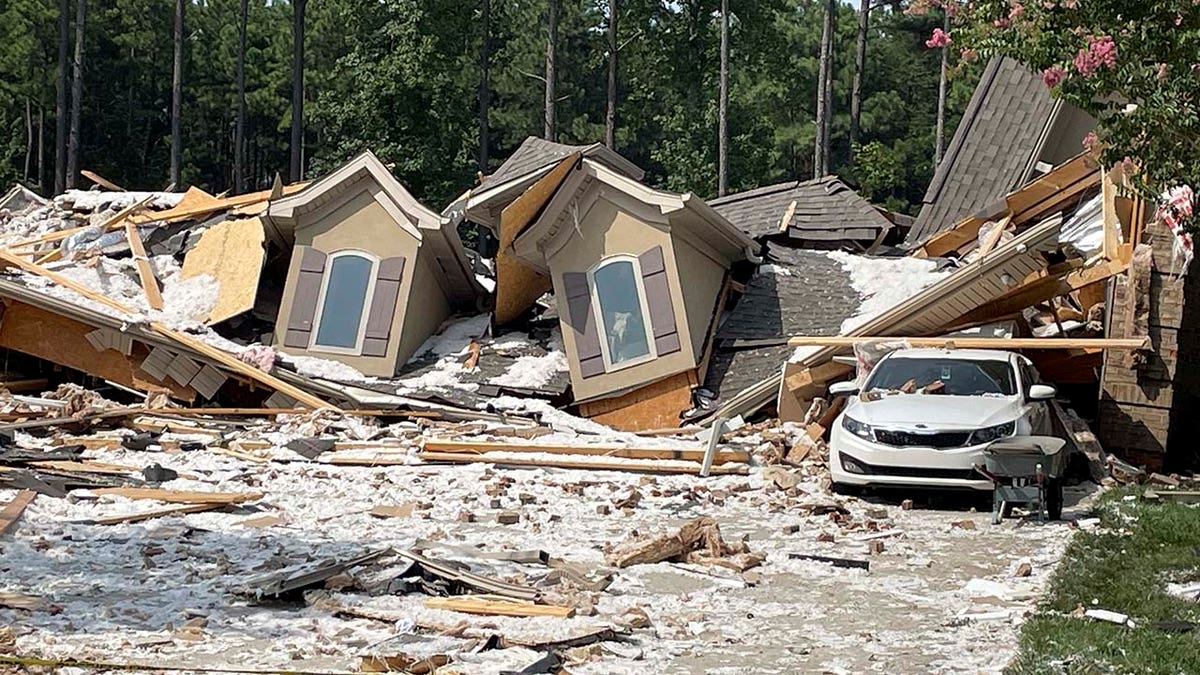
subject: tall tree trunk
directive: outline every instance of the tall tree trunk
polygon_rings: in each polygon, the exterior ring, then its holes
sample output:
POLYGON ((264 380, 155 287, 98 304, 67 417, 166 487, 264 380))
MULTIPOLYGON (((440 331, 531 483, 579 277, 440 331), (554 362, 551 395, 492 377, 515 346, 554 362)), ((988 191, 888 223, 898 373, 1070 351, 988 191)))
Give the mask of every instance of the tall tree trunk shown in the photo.
POLYGON ((551 141, 557 141, 556 80, 557 61, 556 50, 558 39, 558 25, 560 0, 548 0, 547 11, 547 39, 545 69, 544 128, 544 139, 551 141))
POLYGON ((70 22, 71 0, 59 0, 58 34, 58 66, 56 80, 55 137, 55 174, 53 183, 55 194, 61 193, 65 188, 68 123, 68 70, 70 66, 70 22))
POLYGON ((814 178, 820 178, 828 173, 829 131, 829 102, 833 33, 833 17, 836 10, 836 0, 825 0, 823 24, 818 65, 818 80, 816 110, 816 134, 814 154, 814 178))
POLYGON ((490 0, 481 0, 480 9, 481 35, 479 83, 478 87, 478 149, 477 162, 479 172, 486 174, 489 170, 490 122, 489 118, 490 90, 489 70, 490 66, 491 44, 490 0))
POLYGON ((611 149, 615 149, 616 105, 617 99, 618 55, 617 37, 618 33, 618 18, 619 4, 618 0, 608 0, 609 18, 607 32, 609 53, 605 124, 605 145, 611 149))
POLYGON ((169 182, 177 189, 182 189, 182 127, 181 123, 182 103, 184 35, 184 24, 186 0, 176 0, 174 15, 172 88, 171 107, 171 141, 169 182))
POLYGON ((839 5, 838 0, 829 0, 825 17, 828 28, 829 37, 827 49, 828 57, 825 62, 825 96, 824 127, 823 136, 824 146, 822 154, 823 163, 822 168, 822 175, 829 175, 831 170, 832 120, 832 112, 834 65, 835 58, 834 43, 836 39, 836 25, 837 13, 839 5))
POLYGON ((79 165, 80 143, 83 85, 84 43, 86 16, 86 0, 76 0, 75 38, 71 92, 71 113, 67 152, 66 171, 64 179, 66 188, 75 188, 79 165))
POLYGON ((248 0, 240 0, 238 51, 236 72, 237 106, 235 129, 233 169, 234 194, 241 194, 245 192, 245 169, 244 165, 245 151, 245 125, 246 121, 245 72, 246 43, 248 16, 248 0))
POLYGON ((729 55, 729 33, 728 0, 721 0, 720 59, 719 87, 718 132, 718 196, 725 196, 728 191, 728 127, 729 69, 728 63, 729 55))
POLYGON ((303 151, 304 131, 303 127, 304 87, 304 53, 305 21, 304 17, 307 0, 293 0, 293 82, 289 180, 294 183, 303 179, 303 151))
POLYGON ((855 58, 851 100, 850 124, 849 129, 850 159, 852 163, 856 144, 859 139, 862 105, 862 94, 865 66, 866 51, 871 7, 871 0, 861 0, 858 21, 858 30, 856 40, 855 58))
POLYGON ((29 184, 29 176, 31 170, 34 146, 34 142, 32 111, 31 101, 26 96, 25 108, 26 144, 26 148, 23 171, 23 183, 29 184))
MULTIPOLYGON (((947 99, 948 55, 948 46, 942 46, 941 65, 939 81, 934 164, 935 168, 941 161, 944 152, 945 118, 947 99)), ((949 31, 950 25, 950 17, 947 13, 944 20, 944 30, 949 31)))
POLYGON ((38 192, 44 194, 46 185, 45 166, 44 162, 45 158, 45 108, 39 104, 38 117, 38 133, 37 144, 38 148, 37 157, 37 178, 38 192))

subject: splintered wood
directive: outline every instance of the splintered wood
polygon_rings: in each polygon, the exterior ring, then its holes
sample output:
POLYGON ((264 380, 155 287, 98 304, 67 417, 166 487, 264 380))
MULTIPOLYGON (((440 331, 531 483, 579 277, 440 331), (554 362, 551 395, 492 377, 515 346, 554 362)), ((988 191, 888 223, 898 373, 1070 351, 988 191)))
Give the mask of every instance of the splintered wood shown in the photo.
POLYGON ((607 553, 606 558, 608 563, 619 568, 642 564, 650 564, 669 560, 727 567, 741 572, 759 565, 765 558, 764 554, 751 553, 744 542, 730 545, 722 538, 716 521, 708 517, 701 517, 687 523, 676 532, 627 543, 607 553))

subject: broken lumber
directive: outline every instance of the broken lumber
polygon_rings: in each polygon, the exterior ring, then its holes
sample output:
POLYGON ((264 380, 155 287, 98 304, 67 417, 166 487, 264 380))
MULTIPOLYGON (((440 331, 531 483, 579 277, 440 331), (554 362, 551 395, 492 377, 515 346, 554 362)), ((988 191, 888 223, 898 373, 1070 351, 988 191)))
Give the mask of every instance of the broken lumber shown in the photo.
POLYGON ((125 189, 92 171, 84 169, 79 171, 81 175, 107 190, 117 192, 125 192, 125 189))
POLYGON ((736 561, 732 567, 743 569, 751 567, 761 561, 761 557, 752 555, 744 542, 731 546, 722 539, 717 522, 710 517, 700 517, 686 523, 677 532, 626 543, 608 552, 605 558, 609 564, 619 568, 642 564, 650 564, 670 560, 694 562, 702 564, 719 564, 718 560, 727 556, 746 559, 736 561))
MULTIPOLYGON (((158 321, 149 323, 153 331, 221 364, 228 369, 261 383, 314 409, 329 408, 336 409, 320 399, 261 370, 243 362, 232 355, 158 321)), ((6 250, 0 250, 0 262, 17 267, 30 273, 38 275, 124 314, 137 314, 134 310, 65 276, 23 259, 6 250)))
POLYGON ((457 596, 459 597, 431 598, 423 603, 427 608, 448 610, 472 614, 509 616, 517 617, 548 616, 566 618, 574 615, 574 608, 565 606, 547 605, 497 598, 490 596, 457 596))
POLYGON ((1151 348, 1150 338, 1012 338, 869 336, 797 336, 787 339, 788 346, 852 347, 856 344, 871 342, 906 342, 913 347, 959 349, 1086 349, 1091 348, 1115 350, 1143 350, 1151 348))
POLYGON ((93 524, 102 525, 130 524, 167 516, 188 514, 216 510, 222 508, 226 505, 219 502, 208 502, 197 504, 187 504, 135 513, 99 518, 89 522, 93 524))
MULTIPOLYGON (((581 461, 550 461, 538 458, 506 457, 498 457, 487 454, 469 454, 446 452, 422 452, 417 456, 424 461, 434 463, 440 462, 453 463, 488 463, 498 466, 541 467, 642 472, 651 473, 680 474, 699 474, 701 467, 698 463, 692 466, 657 464, 653 461, 640 461, 632 460, 623 462, 615 461, 585 460, 581 461)), ((746 466, 714 466, 710 473, 714 475, 748 475, 750 469, 746 466)))
POLYGON ((163 310, 163 298, 136 225, 127 221, 123 224, 132 256, 137 266, 139 279, 149 306, 155 310, 163 310))
POLYGON ((21 490, 0 512, 0 536, 2 536, 21 516, 29 504, 33 502, 37 495, 37 493, 31 490, 21 490))
POLYGON ((263 497, 262 493, 247 493, 184 491, 159 488, 141 488, 117 487, 115 488, 102 488, 91 490, 95 495, 113 495, 135 500, 154 500, 172 503, 209 504, 234 504, 257 500, 263 497))
MULTIPOLYGON (((642 448, 611 445, 586 445, 515 444, 479 441, 463 441, 444 439, 426 439, 423 445, 425 451, 453 453, 482 454, 493 451, 537 453, 571 455, 585 455, 631 459, 645 459, 699 461, 705 457, 705 451, 696 449, 654 448, 642 448)), ((745 451, 724 450, 717 453, 713 463, 748 462, 751 454, 745 451)))

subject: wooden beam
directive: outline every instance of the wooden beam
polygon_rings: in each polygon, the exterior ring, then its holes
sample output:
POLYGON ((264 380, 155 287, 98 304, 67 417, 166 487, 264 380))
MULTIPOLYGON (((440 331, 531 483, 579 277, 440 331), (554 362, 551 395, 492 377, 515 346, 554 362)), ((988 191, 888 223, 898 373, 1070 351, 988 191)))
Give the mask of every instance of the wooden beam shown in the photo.
POLYGON ((33 502, 37 495, 37 493, 31 490, 21 490, 0 512, 0 537, 19 519, 28 505, 33 502))
POLYGON ((181 506, 169 507, 147 511, 95 519, 93 524, 104 525, 135 523, 157 518, 174 515, 183 515, 220 509, 224 507, 225 503, 215 502, 207 502, 196 504, 185 504, 181 506))
MULTIPOLYGON (((588 470, 604 470, 672 474, 699 474, 701 467, 697 462, 694 466, 685 466, 662 464, 652 460, 642 461, 633 460, 625 462, 596 460, 572 461, 552 461, 540 458, 510 457, 498 457, 485 454, 481 455, 457 453, 421 452, 418 458, 428 462, 467 463, 488 463, 500 466, 539 467, 549 467, 588 470)), ((749 475, 748 467, 741 465, 735 466, 714 466, 710 472, 714 475, 749 475)))
POLYGON ((135 500, 154 500, 171 503, 208 504, 233 504, 262 499, 262 493, 241 493, 190 491, 171 490, 162 488, 146 488, 118 487, 93 489, 90 492, 99 495, 113 495, 135 500))
POLYGON ((997 222, 979 249, 979 265, 982 266, 984 261, 984 257, 994 250, 1012 221, 1012 214, 1010 212, 997 222))
MULTIPOLYGON (((698 461, 704 458, 705 451, 700 449, 652 448, 642 448, 608 445, 567 445, 517 444, 477 441, 461 441, 445 439, 429 439, 424 442, 424 450, 430 452, 442 452, 472 454, 480 454, 491 452, 537 453, 565 455, 581 455, 635 459, 648 459, 698 461)), ((750 452, 726 450, 717 454, 716 463, 739 462, 749 462, 750 452)))
POLYGON ((788 346, 851 347, 858 343, 879 341, 884 342, 907 341, 911 347, 977 349, 1078 349, 1095 348, 1115 350, 1138 350, 1149 349, 1151 345, 1149 338, 990 338, 980 337, 912 337, 890 336, 857 337, 797 336, 789 339, 788 346))
POLYGON ((148 303, 152 309, 161 311, 163 307, 163 299, 158 284, 136 225, 127 221, 124 226, 130 250, 138 268, 139 279, 148 303))
POLYGON ((120 186, 89 170, 81 170, 80 174, 86 178, 110 191, 125 192, 126 190, 120 186))
POLYGON ((539 604, 489 596, 461 596, 459 597, 433 598, 425 600, 425 606, 432 609, 440 609, 472 614, 520 617, 547 616, 565 618, 573 616, 575 611, 573 607, 539 604))

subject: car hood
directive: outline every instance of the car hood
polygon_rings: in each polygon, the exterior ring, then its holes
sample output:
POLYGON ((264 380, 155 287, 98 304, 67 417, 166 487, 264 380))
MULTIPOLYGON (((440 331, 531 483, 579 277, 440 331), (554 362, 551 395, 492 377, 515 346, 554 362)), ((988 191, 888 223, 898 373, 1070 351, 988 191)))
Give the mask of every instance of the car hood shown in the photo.
POLYGON ((905 428, 950 429, 972 429, 1000 424, 1014 420, 1019 415, 1020 397, 953 396, 913 394, 894 394, 875 401, 863 401, 853 398, 845 413, 856 420, 869 425, 905 428))

